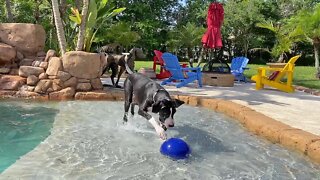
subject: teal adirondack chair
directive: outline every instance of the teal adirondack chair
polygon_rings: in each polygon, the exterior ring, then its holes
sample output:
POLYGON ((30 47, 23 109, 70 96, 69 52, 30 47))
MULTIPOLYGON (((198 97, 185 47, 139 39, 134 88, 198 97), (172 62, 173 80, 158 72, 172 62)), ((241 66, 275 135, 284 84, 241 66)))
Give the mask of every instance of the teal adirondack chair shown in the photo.
POLYGON ((239 81, 238 82, 242 81, 247 82, 246 78, 243 73, 246 69, 250 69, 245 67, 247 66, 247 65, 249 61, 249 59, 245 57, 236 57, 232 59, 231 68, 230 66, 231 70, 231 73, 235 76, 235 80, 239 81))
POLYGON ((170 53, 163 53, 162 58, 164 62, 165 65, 165 69, 168 70, 171 74, 171 76, 167 79, 162 82, 161 85, 165 85, 171 82, 175 81, 179 81, 179 83, 175 86, 178 88, 185 86, 189 83, 193 82, 193 81, 197 80, 198 82, 199 87, 202 87, 202 75, 200 67, 192 68, 183 68, 179 63, 177 56, 174 55, 170 53))

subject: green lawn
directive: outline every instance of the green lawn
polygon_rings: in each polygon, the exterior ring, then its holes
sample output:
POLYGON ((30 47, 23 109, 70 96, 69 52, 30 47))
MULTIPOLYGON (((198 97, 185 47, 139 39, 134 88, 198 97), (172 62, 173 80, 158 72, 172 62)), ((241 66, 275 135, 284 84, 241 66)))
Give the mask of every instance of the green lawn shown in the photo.
MULTIPOLYGON (((314 67, 306 66, 297 66, 295 67, 294 78, 294 84, 314 89, 316 89, 320 90, 320 80, 316 79, 315 77, 315 73, 316 71, 314 67)), ((249 78, 253 75, 256 74, 257 70, 258 67, 262 67, 264 65, 249 64, 247 67, 251 69, 245 71, 245 76, 249 78)), ((135 69, 138 70, 142 67, 145 67, 152 68, 153 64, 153 61, 136 61, 135 64, 135 69)))

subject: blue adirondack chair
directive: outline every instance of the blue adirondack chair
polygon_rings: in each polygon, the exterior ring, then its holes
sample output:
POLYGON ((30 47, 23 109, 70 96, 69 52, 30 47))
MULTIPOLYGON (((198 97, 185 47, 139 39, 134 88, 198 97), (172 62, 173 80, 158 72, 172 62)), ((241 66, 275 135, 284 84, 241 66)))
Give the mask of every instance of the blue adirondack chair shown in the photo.
POLYGON ((202 75, 200 67, 192 68, 183 68, 179 63, 177 56, 174 55, 170 53, 163 53, 162 58, 164 60, 165 68, 166 70, 170 71, 171 75, 170 77, 162 82, 161 85, 165 85, 173 81, 181 81, 175 86, 178 88, 185 86, 189 83, 193 82, 193 81, 197 80, 198 82, 199 87, 202 87, 202 75))
POLYGON ((249 59, 245 57, 236 57, 232 59, 231 68, 230 66, 231 70, 231 73, 235 76, 235 80, 239 81, 238 82, 242 81, 247 82, 246 78, 243 73, 246 69, 250 69, 246 67, 248 63, 249 59))

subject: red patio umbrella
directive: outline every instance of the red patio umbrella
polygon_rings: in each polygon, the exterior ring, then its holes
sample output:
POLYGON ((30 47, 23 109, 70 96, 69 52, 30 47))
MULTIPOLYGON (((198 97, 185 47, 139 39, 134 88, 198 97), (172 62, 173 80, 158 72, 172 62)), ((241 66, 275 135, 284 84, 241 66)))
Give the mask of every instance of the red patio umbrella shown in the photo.
POLYGON ((203 35, 202 40, 203 46, 206 48, 212 48, 210 49, 217 48, 221 48, 222 46, 221 30, 219 29, 221 28, 224 17, 224 11, 222 3, 214 2, 210 4, 207 15, 207 30, 205 34, 203 35))

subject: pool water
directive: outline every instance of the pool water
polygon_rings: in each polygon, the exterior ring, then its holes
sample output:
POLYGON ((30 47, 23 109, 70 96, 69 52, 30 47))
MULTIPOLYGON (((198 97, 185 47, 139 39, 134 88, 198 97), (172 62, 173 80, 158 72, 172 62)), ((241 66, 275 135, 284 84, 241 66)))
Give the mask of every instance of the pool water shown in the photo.
MULTIPOLYGON (((163 141, 159 139, 152 127, 146 120, 137 115, 129 118, 128 124, 124 125, 122 121, 123 113, 123 102, 89 101, 69 101, 52 104, 48 103, 34 104, 33 108, 38 109, 48 108, 54 113, 54 121, 50 136, 28 153, 8 168, 0 175, 0 179, 12 178, 41 179, 146 179, 271 179, 320 179, 320 166, 311 162, 303 155, 289 151, 276 144, 272 144, 246 131, 235 121, 221 114, 208 110, 184 105, 178 108, 175 118, 175 127, 168 130, 168 137, 178 137, 184 139, 193 150, 189 159, 176 161, 162 155, 159 150, 163 141)), ((52 114, 44 115, 48 121, 52 121, 52 114)), ((16 110, 7 108, 8 113, 16 110)))
POLYGON ((32 150, 34 148, 50 134, 50 130, 53 124, 55 115, 56 115, 58 110, 47 107, 41 105, 39 106, 26 102, 20 102, 12 101, 8 102, 0 101, 0 173, 6 168, 13 163, 21 156, 32 150))

